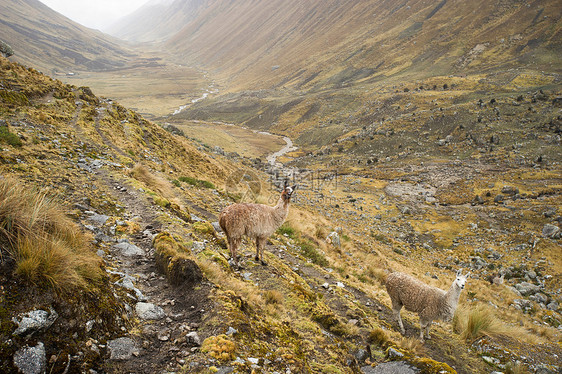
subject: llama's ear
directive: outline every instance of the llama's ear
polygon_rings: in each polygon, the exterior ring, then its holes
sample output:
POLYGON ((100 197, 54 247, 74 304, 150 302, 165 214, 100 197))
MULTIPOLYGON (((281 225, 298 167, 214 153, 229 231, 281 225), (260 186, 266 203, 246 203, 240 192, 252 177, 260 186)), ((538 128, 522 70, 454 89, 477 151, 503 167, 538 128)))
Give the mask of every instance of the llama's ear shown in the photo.
POLYGON ((462 275, 462 269, 459 269, 456 274, 457 278, 458 277, 462 275))
POLYGON ((295 189, 296 191, 297 185, 293 185, 291 188, 294 193, 295 189))
POLYGON ((466 279, 468 279, 471 273, 472 272, 468 272, 465 276, 466 279))
POLYGON ((286 179, 285 178, 284 185, 284 189, 287 188, 288 184, 288 180, 286 179))

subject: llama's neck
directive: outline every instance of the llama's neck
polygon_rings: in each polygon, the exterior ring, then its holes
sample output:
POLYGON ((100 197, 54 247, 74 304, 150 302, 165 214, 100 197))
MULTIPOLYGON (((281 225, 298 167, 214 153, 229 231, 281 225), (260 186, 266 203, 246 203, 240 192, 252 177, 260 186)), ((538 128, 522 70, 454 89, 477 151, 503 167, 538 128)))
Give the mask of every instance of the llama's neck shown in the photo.
POLYGON ((275 207, 273 207, 273 218, 275 222, 279 225, 281 225, 285 220, 288 214, 289 206, 289 201, 287 201, 281 197, 280 197, 275 207))
POLYGON ((454 314, 457 307, 460 296, 461 290, 462 289, 453 284, 450 288, 444 295, 444 301, 446 313, 447 317, 452 318, 454 314))

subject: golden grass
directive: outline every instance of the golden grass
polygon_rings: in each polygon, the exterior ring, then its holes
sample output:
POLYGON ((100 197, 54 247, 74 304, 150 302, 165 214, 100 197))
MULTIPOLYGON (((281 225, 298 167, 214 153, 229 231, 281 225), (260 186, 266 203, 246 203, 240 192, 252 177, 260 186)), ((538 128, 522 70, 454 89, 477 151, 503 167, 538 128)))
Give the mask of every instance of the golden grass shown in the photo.
POLYGON ((145 184, 145 186, 158 193, 164 197, 171 196, 171 186, 164 180, 151 173, 148 168, 141 164, 137 164, 130 170, 129 174, 135 179, 145 184))
POLYGON ((266 304, 271 304, 278 305, 283 303, 284 296, 281 292, 274 290, 267 290, 264 294, 264 296, 266 304))
POLYGON ((460 335, 461 338, 468 341, 472 341, 483 336, 508 336, 520 340, 524 340, 530 343, 536 343, 538 340, 522 328, 508 325, 502 321, 496 316, 496 312, 489 307, 483 304, 470 307, 459 307, 453 319, 453 330, 460 335))
POLYGON ((219 265, 217 263, 207 259, 197 259, 197 263, 203 273, 210 281, 224 289, 232 291, 237 295, 241 297, 253 308, 260 310, 266 305, 264 299, 258 291, 255 286, 249 283, 233 277, 231 273, 227 272, 219 265))
POLYGON ((417 354, 418 355, 423 355, 425 352, 424 346, 422 342, 416 337, 402 337, 398 342, 398 346, 406 350, 417 354))
POLYGON ((80 230, 78 226, 65 215, 62 209, 56 202, 45 195, 28 188, 15 180, 3 179, 0 183, 0 242, 5 245, 6 254, 15 260, 14 273, 30 282, 41 286, 46 285, 58 290, 69 290, 74 287, 87 288, 101 276, 100 262, 90 246, 91 238, 80 230))

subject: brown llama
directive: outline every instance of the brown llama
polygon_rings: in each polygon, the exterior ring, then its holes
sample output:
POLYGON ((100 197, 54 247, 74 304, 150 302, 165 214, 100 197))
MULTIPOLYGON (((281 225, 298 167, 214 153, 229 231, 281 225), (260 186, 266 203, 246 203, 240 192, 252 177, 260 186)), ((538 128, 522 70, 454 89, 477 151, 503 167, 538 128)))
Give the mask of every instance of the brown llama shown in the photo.
POLYGON ((292 195, 296 188, 296 185, 289 187, 286 182, 278 202, 274 207, 262 204, 248 203, 237 203, 224 208, 220 215, 219 223, 227 237, 231 255, 231 259, 238 268, 238 263, 237 250, 244 235, 251 239, 256 239, 256 261, 260 260, 262 265, 266 266, 267 264, 263 259, 263 249, 267 240, 284 222, 288 214, 290 200, 292 195))

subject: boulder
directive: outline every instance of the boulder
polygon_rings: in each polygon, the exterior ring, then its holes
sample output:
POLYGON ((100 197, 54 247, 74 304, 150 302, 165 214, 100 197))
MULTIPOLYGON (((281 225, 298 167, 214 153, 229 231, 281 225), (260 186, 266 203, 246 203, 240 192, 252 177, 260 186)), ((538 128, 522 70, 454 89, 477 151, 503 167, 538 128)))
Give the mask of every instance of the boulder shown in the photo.
POLYGON ((136 312, 140 319, 145 320, 158 320, 163 319, 166 315, 163 309, 155 304, 143 302, 137 303, 135 308, 136 312))
POLYGON ((122 337, 114 340, 108 341, 107 345, 110 356, 110 360, 127 360, 131 358, 134 354, 138 354, 138 349, 133 339, 126 337, 122 337))
POLYGON ((367 366, 361 368, 361 372, 365 374, 413 374, 420 373, 421 370, 403 361, 393 361, 379 364, 375 367, 367 366))
POLYGON ((546 224, 543 228, 542 233, 543 237, 550 238, 560 238, 561 233, 559 227, 555 225, 550 224, 546 224))
POLYGON ((25 347, 17 351, 14 356, 14 365, 18 368, 21 373, 26 374, 42 374, 46 372, 47 364, 46 357, 46 353, 43 342, 39 342, 36 346, 32 347, 25 347))
POLYGON ((27 313, 22 316, 21 319, 14 318, 13 321, 14 323, 18 324, 18 328, 14 331, 14 335, 24 336, 29 337, 39 330, 44 330, 50 327, 55 321, 58 317, 58 315, 52 308, 49 312, 42 310, 35 310, 27 313))
POLYGON ((122 243, 115 244, 112 248, 117 251, 121 253, 124 256, 130 257, 135 256, 143 256, 144 254, 144 250, 137 246, 133 244, 126 242, 120 242, 122 243))
POLYGON ((522 296, 526 296, 530 295, 535 294, 540 291, 540 287, 537 285, 532 284, 528 282, 521 282, 523 283, 516 284, 515 287, 519 292, 522 296))

